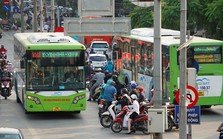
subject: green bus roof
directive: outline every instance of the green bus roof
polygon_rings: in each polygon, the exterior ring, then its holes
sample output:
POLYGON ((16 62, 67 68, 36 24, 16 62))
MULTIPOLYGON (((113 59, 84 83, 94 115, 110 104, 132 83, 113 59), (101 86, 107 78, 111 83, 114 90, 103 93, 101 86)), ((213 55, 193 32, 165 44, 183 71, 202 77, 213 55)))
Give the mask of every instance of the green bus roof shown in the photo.
POLYGON ((84 45, 75 40, 68 36, 64 36, 64 34, 62 33, 42 33, 39 32, 35 33, 16 33, 14 36, 14 43, 20 43, 24 46, 26 50, 84 50, 86 49, 84 45))

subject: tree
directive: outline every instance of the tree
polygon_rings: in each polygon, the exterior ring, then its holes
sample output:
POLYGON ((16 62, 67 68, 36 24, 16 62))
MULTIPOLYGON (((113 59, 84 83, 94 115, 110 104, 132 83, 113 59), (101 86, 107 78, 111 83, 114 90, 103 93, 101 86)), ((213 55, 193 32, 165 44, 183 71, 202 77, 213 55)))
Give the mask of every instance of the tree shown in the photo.
POLYGON ((218 0, 211 2, 207 4, 207 7, 203 10, 205 14, 205 16, 208 22, 208 26, 205 26, 208 31, 209 34, 212 34, 212 37, 215 38, 219 39, 223 39, 223 13, 222 15, 223 0, 218 0))

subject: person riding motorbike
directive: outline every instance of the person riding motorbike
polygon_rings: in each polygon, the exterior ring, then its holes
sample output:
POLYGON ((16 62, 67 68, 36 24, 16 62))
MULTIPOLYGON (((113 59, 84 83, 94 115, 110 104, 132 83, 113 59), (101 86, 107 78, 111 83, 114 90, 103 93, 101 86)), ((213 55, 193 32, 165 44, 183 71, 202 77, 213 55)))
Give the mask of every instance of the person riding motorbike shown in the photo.
POLYGON ((126 87, 125 86, 125 85, 121 83, 118 79, 118 76, 117 75, 113 75, 112 78, 112 79, 115 83, 115 87, 117 90, 117 97, 118 99, 120 95, 121 97, 121 89, 126 87))
POLYGON ((114 71, 114 64, 113 66, 111 59, 110 61, 109 59, 107 64, 104 68, 104 70, 110 72, 108 73, 113 73, 114 71))
POLYGON ((5 52, 3 53, 7 53, 7 49, 3 46, 5 45, 1 45, 0 52, 0 53, 5 52))
POLYGON ((135 81, 131 81, 130 84, 130 91, 131 89, 130 95, 134 94, 138 94, 136 92, 136 87, 138 86, 136 82, 135 81))
POLYGON ((134 119, 139 115, 139 111, 140 107, 139 106, 139 102, 137 100, 137 96, 134 94, 132 94, 131 97, 133 101, 133 109, 132 109, 128 111, 132 113, 131 114, 128 119, 128 132, 125 134, 130 134, 136 131, 132 130, 131 129, 131 124, 134 119))
POLYGON ((144 101, 145 101, 146 98, 144 92, 143 93, 144 89, 142 86, 138 86, 136 87, 136 91, 138 98, 138 100, 139 104, 144 101))
POLYGON ((112 101, 116 100, 116 97, 117 91, 115 87, 114 88, 115 82, 111 80, 108 80, 107 84, 104 86, 103 91, 104 89, 104 94, 103 99, 107 100, 108 101, 108 105, 109 107, 112 103, 112 101))
POLYGON ((95 70, 96 74, 91 78, 91 82, 96 79, 96 83, 90 88, 89 99, 86 101, 91 101, 91 100, 93 97, 94 92, 97 87, 102 84, 103 84, 103 82, 105 75, 100 68, 96 68, 95 70))
POLYGON ((121 90, 122 94, 122 98, 117 102, 117 104, 121 104, 122 109, 124 106, 132 104, 132 101, 129 95, 129 90, 128 92, 127 88, 122 88, 121 90))
MULTIPOLYGON (((9 86, 10 84, 10 90, 12 88, 11 79, 11 73, 7 71, 9 70, 6 68, 4 68, 3 71, 0 76, 1 80, 1 82, 5 79, 7 79, 7 77, 10 81, 9 86)), ((11 94, 11 91, 10 92, 11 94)))

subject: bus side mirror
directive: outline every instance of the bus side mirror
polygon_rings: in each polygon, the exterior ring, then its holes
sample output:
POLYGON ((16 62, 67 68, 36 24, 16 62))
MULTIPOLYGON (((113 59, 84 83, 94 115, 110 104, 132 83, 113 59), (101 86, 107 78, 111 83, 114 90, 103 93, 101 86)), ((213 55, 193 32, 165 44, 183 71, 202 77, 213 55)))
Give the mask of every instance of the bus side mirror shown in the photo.
POLYGON ((22 60, 20 62, 20 68, 23 69, 25 68, 25 62, 26 61, 22 60))

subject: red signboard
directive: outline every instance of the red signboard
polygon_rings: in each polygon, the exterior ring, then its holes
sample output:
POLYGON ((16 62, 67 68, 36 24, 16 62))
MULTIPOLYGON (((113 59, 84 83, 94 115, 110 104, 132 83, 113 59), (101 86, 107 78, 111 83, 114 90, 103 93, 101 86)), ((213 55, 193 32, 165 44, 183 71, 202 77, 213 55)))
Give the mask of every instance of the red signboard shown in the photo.
MULTIPOLYGON (((191 108, 191 107, 195 106, 198 100, 198 94, 197 90, 193 87, 188 85, 187 87, 186 96, 187 108, 191 108)), ((179 105, 180 103, 180 91, 179 88, 176 94, 176 100, 179 105)))

